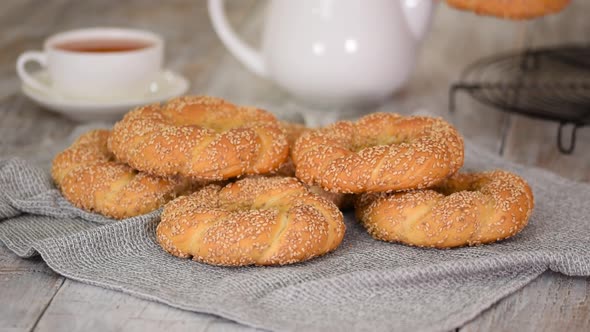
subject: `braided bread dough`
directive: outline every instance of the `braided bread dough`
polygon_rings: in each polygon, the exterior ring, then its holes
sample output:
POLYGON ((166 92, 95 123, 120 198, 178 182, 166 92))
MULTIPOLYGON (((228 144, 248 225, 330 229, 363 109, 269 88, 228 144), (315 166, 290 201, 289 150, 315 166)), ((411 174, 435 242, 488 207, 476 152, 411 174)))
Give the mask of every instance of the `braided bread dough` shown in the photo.
POLYGON ((51 173, 55 183, 66 199, 76 206, 89 211, 97 212, 109 217, 120 219, 147 213, 156 209, 177 196, 190 190, 194 186, 190 182, 177 178, 162 178, 135 171, 128 166, 116 161, 111 153, 107 149, 108 130, 94 130, 80 136, 73 145, 57 155, 53 160, 51 173))
POLYGON ((283 121, 281 121, 280 124, 283 131, 287 140, 289 148, 289 156, 281 166, 270 174, 268 175, 274 175, 291 177, 295 177, 295 167, 292 160, 291 155, 295 142, 301 135, 312 130, 300 124, 283 121))
POLYGON ((534 207, 534 201, 532 192, 526 181, 514 174, 499 170, 490 172, 455 175, 433 189, 387 194, 383 193, 362 195, 355 203, 357 217, 373 237, 379 240, 402 243, 415 246, 445 248, 494 242, 513 236, 522 230, 526 225, 534 207))
POLYGON ((294 178, 278 177, 257 177, 239 180, 224 187, 210 185, 191 195, 178 198, 165 206, 157 232, 157 240, 165 250, 173 255, 215 265, 237 266, 250 265, 283 265, 307 260, 334 250, 342 241, 345 230, 342 214, 335 205, 323 198, 308 191, 306 187, 294 178))
MULTIPOLYGON (((331 192, 323 190, 321 187, 314 185, 312 186, 307 186, 310 191, 327 199, 334 203, 339 208, 342 210, 348 209, 353 207, 352 195, 331 192)), ((313 130, 300 124, 285 122, 281 122, 281 125, 286 135, 290 151, 293 149, 295 141, 304 133, 312 131, 313 130)), ((289 157, 285 163, 283 163, 277 171, 273 172, 273 175, 291 177, 295 177, 296 171, 291 157, 289 157)))
POLYGON ((288 153, 287 140, 278 122, 273 115, 263 110, 246 107, 238 107, 221 99, 209 97, 182 97, 171 100, 163 106, 157 104, 141 107, 132 111, 116 124, 109 140, 109 148, 117 158, 136 169, 160 176, 169 176, 179 174, 187 177, 210 180, 221 180, 248 174, 257 174, 266 173, 276 169, 286 160, 288 153))
POLYGON ((436 184, 458 171, 464 162, 463 141, 456 129, 442 119, 417 116, 406 117, 391 113, 373 113, 363 117, 356 122, 341 121, 327 127, 303 134, 296 142, 292 154, 297 177, 309 185, 316 184, 329 191, 344 193, 381 192, 388 191, 425 188, 436 184))

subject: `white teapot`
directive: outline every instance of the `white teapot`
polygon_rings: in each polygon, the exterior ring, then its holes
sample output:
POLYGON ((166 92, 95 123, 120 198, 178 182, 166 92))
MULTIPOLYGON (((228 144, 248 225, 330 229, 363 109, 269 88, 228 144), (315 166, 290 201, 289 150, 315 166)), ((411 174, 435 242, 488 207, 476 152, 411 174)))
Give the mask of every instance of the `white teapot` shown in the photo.
POLYGON ((435 0, 270 0, 263 31, 262 51, 255 50, 240 40, 228 23, 223 8, 223 0, 209 0, 209 12, 216 33, 232 54, 254 73, 272 80, 296 97, 307 103, 324 106, 365 106, 378 103, 389 96, 407 81, 415 62, 419 43, 428 28, 435 0))

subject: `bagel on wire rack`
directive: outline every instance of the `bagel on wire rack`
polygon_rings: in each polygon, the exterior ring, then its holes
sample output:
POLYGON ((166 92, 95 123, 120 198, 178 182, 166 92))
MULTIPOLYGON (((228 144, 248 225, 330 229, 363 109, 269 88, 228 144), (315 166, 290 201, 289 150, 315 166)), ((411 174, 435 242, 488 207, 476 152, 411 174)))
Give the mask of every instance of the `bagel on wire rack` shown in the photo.
POLYGON ((474 12, 480 15, 487 15, 510 19, 530 19, 558 12, 564 9, 570 2, 570 0, 446 0, 447 4, 458 9, 466 10, 474 12))
POLYGON ((234 266, 257 265, 283 265, 307 260, 334 250, 342 241, 345 230, 342 214, 335 205, 322 197, 312 193, 295 178, 281 177, 259 177, 242 179, 224 186, 210 185, 188 196, 181 197, 167 204, 161 216, 161 222, 157 228, 157 240, 164 250, 175 256, 215 265, 234 266))
POLYGON ((489 172, 457 174, 432 189, 408 191, 409 192, 364 194, 357 198, 355 204, 357 218, 375 239, 423 247, 446 248, 484 244, 502 240, 515 235, 526 226, 534 206, 533 193, 526 181, 511 172, 498 170, 489 172))
POLYGON ((158 177, 139 172, 124 164, 117 161, 107 148, 108 130, 94 130, 80 136, 73 144, 54 158, 51 171, 52 178, 66 199, 76 206, 85 210, 99 213, 112 218, 121 219, 147 213, 153 211, 172 199, 191 190, 196 184, 178 177, 166 178, 158 177))
POLYGON ((344 193, 383 192, 423 188, 433 186, 458 171, 464 160, 464 142, 456 129, 442 119, 419 116, 411 116, 407 117, 391 113, 373 113, 361 118, 357 122, 340 121, 327 127, 305 133, 296 141, 292 154, 297 177, 309 185, 318 185, 328 191, 344 193))
POLYGON ((208 97, 178 97, 163 105, 155 104, 137 108, 129 113, 115 125, 108 143, 109 148, 117 158, 136 169, 160 176, 180 175, 197 179, 214 180, 222 180, 243 175, 267 173, 276 169, 285 161, 288 155, 287 141, 278 121, 271 113, 255 108, 237 106, 218 98, 208 97))

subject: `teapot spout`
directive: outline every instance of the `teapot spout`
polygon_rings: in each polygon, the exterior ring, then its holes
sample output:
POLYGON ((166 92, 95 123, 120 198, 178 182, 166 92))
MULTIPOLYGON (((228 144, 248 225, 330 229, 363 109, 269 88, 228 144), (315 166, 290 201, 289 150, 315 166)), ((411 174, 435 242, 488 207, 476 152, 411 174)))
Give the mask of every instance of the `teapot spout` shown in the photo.
POLYGON ((400 3, 409 29, 416 41, 421 41, 428 30, 432 16, 433 11, 437 1, 431 0, 401 0, 400 3))

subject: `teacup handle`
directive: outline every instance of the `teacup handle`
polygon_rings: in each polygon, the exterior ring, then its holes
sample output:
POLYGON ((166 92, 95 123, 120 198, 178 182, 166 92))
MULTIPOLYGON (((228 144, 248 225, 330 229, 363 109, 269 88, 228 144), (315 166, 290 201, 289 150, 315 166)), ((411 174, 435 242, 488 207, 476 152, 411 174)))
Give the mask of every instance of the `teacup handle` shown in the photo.
POLYGON ((47 67, 47 57, 45 53, 37 51, 27 51, 18 57, 16 66, 17 72, 22 81, 29 86, 35 89, 46 93, 50 93, 50 87, 36 79, 27 72, 25 66, 27 62, 32 61, 38 62, 42 67, 47 67))
POLYGON ((52 91, 48 86, 32 76, 26 71, 25 65, 30 61, 34 61, 39 63, 43 67, 47 67, 47 56, 45 53, 36 51, 27 51, 19 56, 16 62, 16 71, 21 80, 26 84, 31 87, 42 92, 49 93, 52 91))
POLYGON ((229 51, 243 64, 252 71, 260 76, 267 77, 267 70, 260 52, 254 49, 245 43, 237 36, 235 32, 229 24, 224 9, 224 0, 209 0, 208 5, 209 15, 212 21, 214 29, 218 36, 229 51))

